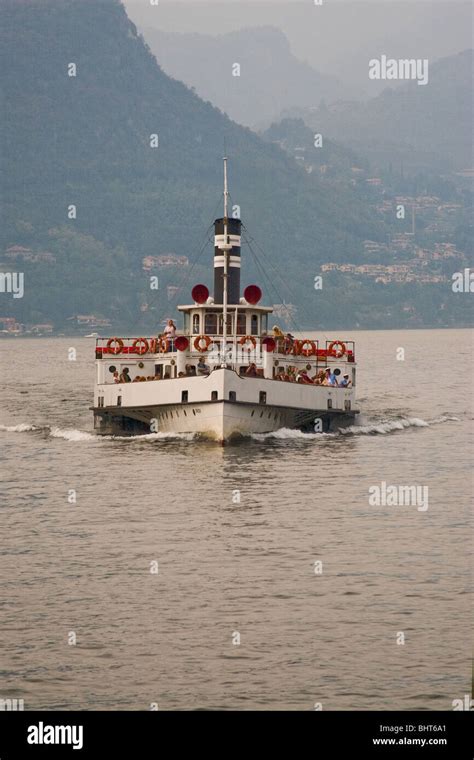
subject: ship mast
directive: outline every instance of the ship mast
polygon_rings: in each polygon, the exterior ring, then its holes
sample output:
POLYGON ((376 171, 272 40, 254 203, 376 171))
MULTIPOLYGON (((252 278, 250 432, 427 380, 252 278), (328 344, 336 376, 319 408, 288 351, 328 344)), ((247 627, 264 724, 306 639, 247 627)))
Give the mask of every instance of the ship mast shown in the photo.
POLYGON ((227 322, 228 300, 228 252, 233 247, 229 244, 228 233, 228 198, 227 161, 227 157, 224 157, 224 217, 223 221, 224 227, 224 241, 222 247, 224 258, 223 285, 223 344, 224 350, 223 363, 225 367, 225 363, 227 344, 227 322))

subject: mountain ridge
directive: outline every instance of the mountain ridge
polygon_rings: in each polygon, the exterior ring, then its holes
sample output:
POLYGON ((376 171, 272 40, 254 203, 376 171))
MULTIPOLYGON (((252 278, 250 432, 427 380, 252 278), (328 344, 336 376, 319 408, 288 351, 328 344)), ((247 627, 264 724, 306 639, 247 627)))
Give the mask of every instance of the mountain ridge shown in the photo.
POLYGON ((395 88, 388 87, 375 97, 362 104, 352 101, 320 105, 317 110, 290 109, 281 114, 282 118, 290 117, 303 118, 307 125, 352 148, 371 160, 373 164, 403 162, 406 167, 413 166, 415 170, 434 168, 438 171, 453 171, 470 168, 466 163, 472 156, 472 110, 473 50, 469 49, 436 61, 429 67, 429 83, 422 87, 413 81, 403 83, 395 88))
POLYGON ((299 105, 318 105, 322 98, 334 100, 355 92, 334 76, 323 74, 295 56, 287 38, 279 28, 269 26, 247 27, 236 31, 218 35, 165 32, 152 27, 143 28, 144 37, 163 68, 168 74, 194 88, 204 98, 212 101, 237 122, 253 128, 262 123, 277 117, 286 104, 299 105), (233 77, 231 69, 234 62, 241 66, 241 77, 233 77))

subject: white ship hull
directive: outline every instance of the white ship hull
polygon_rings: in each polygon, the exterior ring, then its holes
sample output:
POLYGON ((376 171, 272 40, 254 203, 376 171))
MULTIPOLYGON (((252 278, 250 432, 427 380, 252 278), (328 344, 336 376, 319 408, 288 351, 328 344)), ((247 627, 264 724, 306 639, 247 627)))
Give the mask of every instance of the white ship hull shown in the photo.
POLYGON ((352 407, 354 391, 349 389, 307 386, 299 384, 279 382, 263 378, 241 378, 232 370, 217 369, 208 377, 197 377, 105 387, 97 392, 107 394, 108 398, 99 395, 95 407, 96 429, 99 434, 134 434, 156 432, 198 434, 221 443, 255 433, 266 433, 285 428, 324 432, 352 423, 357 412, 352 407), (183 391, 187 394, 188 402, 181 402, 183 391))

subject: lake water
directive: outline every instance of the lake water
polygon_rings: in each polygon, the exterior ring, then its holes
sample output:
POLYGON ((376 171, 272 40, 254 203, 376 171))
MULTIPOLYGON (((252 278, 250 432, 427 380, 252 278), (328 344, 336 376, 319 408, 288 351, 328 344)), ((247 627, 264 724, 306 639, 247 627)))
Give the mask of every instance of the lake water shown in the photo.
POLYGON ((469 513, 472 495, 472 333, 467 330, 358 332, 340 336, 357 340, 359 425, 344 434, 328 436, 282 431, 223 448, 210 442, 154 436, 143 439, 103 439, 93 436, 91 405, 94 374, 94 341, 86 339, 1 339, 0 344, 1 399, 0 428, 2 546, 0 550, 1 602, 0 697, 24 698, 25 709, 149 709, 154 702, 162 709, 313 709, 317 702, 325 709, 452 709, 452 702, 471 692, 470 563, 469 513), (427 487, 428 503, 394 506, 369 504, 369 489, 382 484, 427 487), (77 361, 68 361, 68 347, 77 349, 77 361), (405 361, 396 360, 399 347, 405 349, 405 361))

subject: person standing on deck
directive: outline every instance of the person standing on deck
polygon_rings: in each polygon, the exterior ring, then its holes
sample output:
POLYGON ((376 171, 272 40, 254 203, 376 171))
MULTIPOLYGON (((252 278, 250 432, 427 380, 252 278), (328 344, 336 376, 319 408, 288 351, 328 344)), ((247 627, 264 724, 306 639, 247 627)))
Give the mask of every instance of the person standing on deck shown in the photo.
POLYGON ((176 336, 176 326, 172 319, 169 319, 165 328, 164 333, 165 338, 168 340, 168 350, 173 351, 175 350, 174 343, 174 339, 176 336))

